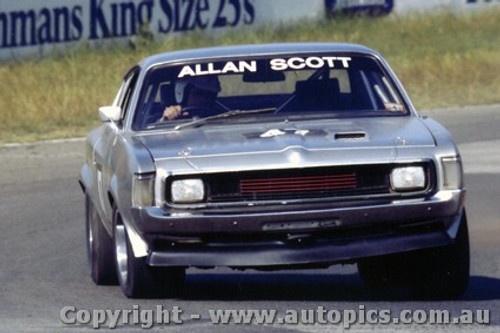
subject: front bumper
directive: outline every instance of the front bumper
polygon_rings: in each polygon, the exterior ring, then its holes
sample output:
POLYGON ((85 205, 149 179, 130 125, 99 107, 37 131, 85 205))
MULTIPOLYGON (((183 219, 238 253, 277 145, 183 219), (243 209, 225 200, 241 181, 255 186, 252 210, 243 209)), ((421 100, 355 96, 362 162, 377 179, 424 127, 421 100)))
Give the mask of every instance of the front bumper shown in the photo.
POLYGON ((157 207, 133 208, 133 216, 138 229, 150 247, 147 262, 153 266, 200 266, 263 267, 270 266, 326 264, 354 260, 360 258, 448 245, 453 243, 463 212, 465 190, 439 192, 429 199, 404 200, 374 205, 297 210, 282 210, 246 213, 216 214, 208 212, 169 212, 157 207))

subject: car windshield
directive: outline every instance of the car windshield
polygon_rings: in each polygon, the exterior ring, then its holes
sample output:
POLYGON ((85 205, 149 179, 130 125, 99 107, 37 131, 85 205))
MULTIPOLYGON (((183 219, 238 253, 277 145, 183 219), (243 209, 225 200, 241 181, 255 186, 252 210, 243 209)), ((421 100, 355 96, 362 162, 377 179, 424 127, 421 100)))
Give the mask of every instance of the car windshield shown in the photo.
POLYGON ((146 76, 136 109, 133 126, 135 130, 152 129, 167 126, 178 129, 210 123, 232 123, 246 118, 246 121, 265 121, 271 117, 315 118, 322 117, 337 118, 375 116, 398 116, 408 114, 408 107, 390 76, 375 58, 363 55, 335 54, 307 54, 303 55, 227 59, 216 61, 211 60, 153 67, 146 76), (225 114, 217 118, 217 114, 225 114))

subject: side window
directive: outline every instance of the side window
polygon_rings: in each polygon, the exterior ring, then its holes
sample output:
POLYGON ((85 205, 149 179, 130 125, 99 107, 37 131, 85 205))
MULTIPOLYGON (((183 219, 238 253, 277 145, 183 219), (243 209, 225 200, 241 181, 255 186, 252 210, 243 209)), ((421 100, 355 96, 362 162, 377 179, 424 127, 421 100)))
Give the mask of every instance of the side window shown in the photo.
MULTIPOLYGON (((122 111, 121 119, 124 119, 129 109, 132 94, 135 88, 136 83, 138 75, 138 69, 134 69, 128 73, 125 77, 123 84, 118 95, 115 100, 114 104, 120 107, 122 111)), ((123 124, 119 124, 120 126, 123 124)))
POLYGON ((137 107, 138 112, 136 116, 135 125, 137 128, 142 129, 147 126, 156 123, 161 118, 166 107, 177 104, 175 97, 175 85, 170 81, 153 81, 148 85, 143 86, 142 96, 137 107))

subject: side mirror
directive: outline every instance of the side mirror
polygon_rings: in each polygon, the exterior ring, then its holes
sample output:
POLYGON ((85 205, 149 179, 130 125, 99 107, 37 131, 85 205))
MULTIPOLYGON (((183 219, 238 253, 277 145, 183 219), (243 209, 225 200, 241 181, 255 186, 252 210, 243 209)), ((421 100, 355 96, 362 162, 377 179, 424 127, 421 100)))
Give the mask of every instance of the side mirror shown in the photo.
POLYGON ((117 106, 103 106, 98 109, 98 111, 100 119, 104 122, 108 122, 110 121, 117 122, 120 120, 121 114, 121 108, 117 106))

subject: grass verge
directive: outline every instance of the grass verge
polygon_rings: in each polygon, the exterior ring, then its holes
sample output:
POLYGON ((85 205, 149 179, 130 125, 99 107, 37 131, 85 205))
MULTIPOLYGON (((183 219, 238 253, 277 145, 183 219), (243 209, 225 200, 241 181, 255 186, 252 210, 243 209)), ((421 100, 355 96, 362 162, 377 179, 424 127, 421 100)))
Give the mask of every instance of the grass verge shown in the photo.
POLYGON ((491 10, 486 12, 460 15, 450 13, 401 17, 385 17, 374 19, 337 19, 324 22, 303 22, 290 26, 249 30, 235 30, 222 35, 212 36, 194 34, 183 38, 168 39, 162 42, 140 43, 134 48, 119 46, 105 50, 82 46, 68 54, 39 60, 0 64, 0 116, 0 144, 11 142, 26 142, 38 140, 82 136, 92 127, 99 123, 96 111, 99 105, 107 105, 112 101, 125 72, 140 59, 151 54, 172 50, 217 45, 276 42, 319 41, 360 43, 380 51, 387 59, 407 89, 416 107, 429 109, 454 106, 499 103, 500 95, 500 10, 491 10))

